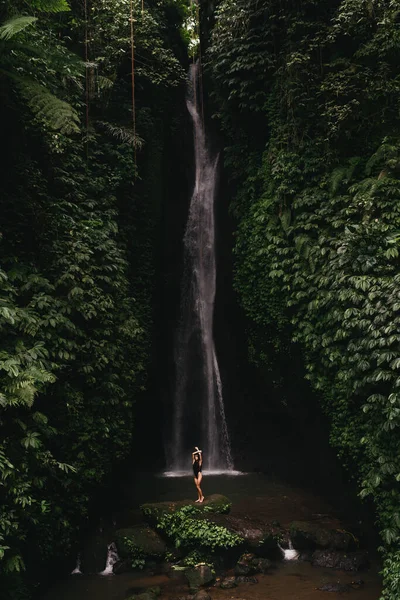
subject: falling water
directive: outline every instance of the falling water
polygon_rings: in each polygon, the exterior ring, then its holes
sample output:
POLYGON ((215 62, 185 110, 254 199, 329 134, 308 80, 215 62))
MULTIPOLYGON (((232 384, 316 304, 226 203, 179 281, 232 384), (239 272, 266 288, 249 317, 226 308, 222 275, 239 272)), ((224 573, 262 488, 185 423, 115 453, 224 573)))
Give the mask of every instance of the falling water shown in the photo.
POLYGON ((112 543, 108 545, 107 550, 107 555, 105 569, 101 572, 98 574, 105 576, 114 574, 113 573, 113 567, 115 564, 119 559, 118 553, 117 550, 115 543, 112 543))
POLYGON ((223 401, 221 380, 213 336, 213 320, 216 280, 214 202, 217 174, 218 157, 211 157, 207 147, 203 121, 199 104, 199 91, 200 65, 196 64, 191 67, 187 107, 193 121, 195 161, 195 181, 184 238, 184 270, 181 297, 181 319, 175 350, 176 372, 176 386, 173 425, 173 438, 167 466, 173 472, 187 470, 190 446, 197 445, 203 450, 205 466, 208 471, 233 471, 233 466, 223 401))
POLYGON ((72 575, 82 574, 81 567, 81 558, 79 553, 77 557, 76 565, 75 569, 71 572, 71 576, 72 575))
POLYGON ((294 548, 291 540, 289 538, 289 548, 287 549, 282 548, 280 544, 278 542, 278 546, 282 553, 284 557, 284 559, 290 561, 297 560, 299 556, 299 551, 295 550, 294 548))

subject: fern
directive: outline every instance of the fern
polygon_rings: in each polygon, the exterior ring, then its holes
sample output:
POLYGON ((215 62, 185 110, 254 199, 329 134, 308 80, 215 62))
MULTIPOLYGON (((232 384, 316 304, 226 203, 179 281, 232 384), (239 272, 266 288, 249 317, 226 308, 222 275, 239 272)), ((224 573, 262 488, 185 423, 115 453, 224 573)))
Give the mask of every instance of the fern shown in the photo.
POLYGON ((105 128, 108 133, 122 142, 130 144, 138 149, 143 148, 144 140, 136 134, 135 136, 132 131, 124 127, 117 126, 103 121, 98 121, 98 124, 105 128))
POLYGON ((44 87, 37 83, 21 79, 17 79, 21 92, 35 116, 44 122, 53 130, 57 130, 66 135, 79 132, 79 116, 75 109, 68 103, 58 98, 44 87))
POLYGON ((37 21, 37 17, 25 16, 17 16, 5 22, 0 28, 0 39, 6 41, 7 41, 37 21))
POLYGON ((31 7, 37 10, 42 12, 55 13, 70 11, 70 7, 67 0, 30 0, 31 7))

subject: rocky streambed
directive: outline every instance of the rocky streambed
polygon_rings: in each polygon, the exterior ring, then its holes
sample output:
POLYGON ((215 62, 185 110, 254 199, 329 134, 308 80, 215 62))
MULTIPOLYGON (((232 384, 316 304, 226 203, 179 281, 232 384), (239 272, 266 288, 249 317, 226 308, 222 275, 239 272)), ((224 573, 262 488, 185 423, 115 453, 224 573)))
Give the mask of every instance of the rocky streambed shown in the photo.
POLYGON ((81 575, 74 575, 52 590, 45 600, 90 600, 192 600, 290 600, 340 598, 345 593, 355 600, 378 600, 381 588, 374 557, 369 554, 362 531, 343 522, 328 505, 303 491, 290 488, 282 484, 274 484, 268 496, 259 493, 231 500, 223 494, 209 495, 202 506, 186 499, 146 503, 132 510, 129 506, 113 516, 114 525, 88 542, 82 556, 81 575), (89 573, 98 573, 105 564, 106 543, 115 542, 118 556, 110 570, 114 575, 103 577, 89 573))

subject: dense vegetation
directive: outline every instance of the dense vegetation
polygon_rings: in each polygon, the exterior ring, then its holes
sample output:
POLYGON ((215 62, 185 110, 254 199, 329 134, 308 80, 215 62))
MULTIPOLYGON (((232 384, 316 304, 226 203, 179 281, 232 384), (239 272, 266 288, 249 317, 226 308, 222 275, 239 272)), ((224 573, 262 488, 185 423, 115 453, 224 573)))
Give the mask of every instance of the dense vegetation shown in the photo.
POLYGON ((383 543, 385 598, 395 600, 400 596, 400 312, 399 246, 400 242, 400 117, 398 101, 400 89, 400 13, 398 3, 392 0, 222 0, 218 4, 207 62, 215 96, 215 111, 226 137, 225 163, 231 177, 234 199, 231 207, 237 220, 235 287, 249 319, 249 350, 254 361, 269 368, 292 341, 301 346, 309 380, 319 394, 332 424, 332 439, 344 464, 355 474, 362 495, 374 498, 383 543))
POLYGON ((166 110, 184 80, 186 49, 180 33, 187 3, 170 0, 141 2, 125 0, 27 0, 5 0, 0 11, 0 38, 1 124, 4 152, 2 161, 0 307, 0 586, 3 594, 19 600, 29 594, 33 574, 40 576, 40 567, 67 553, 76 540, 78 528, 87 515, 89 497, 118 460, 129 454, 132 440, 133 406, 143 390, 150 353, 156 237, 162 199, 164 142, 174 123, 174 110, 166 110), (132 104, 132 37, 135 62, 134 100, 132 104))

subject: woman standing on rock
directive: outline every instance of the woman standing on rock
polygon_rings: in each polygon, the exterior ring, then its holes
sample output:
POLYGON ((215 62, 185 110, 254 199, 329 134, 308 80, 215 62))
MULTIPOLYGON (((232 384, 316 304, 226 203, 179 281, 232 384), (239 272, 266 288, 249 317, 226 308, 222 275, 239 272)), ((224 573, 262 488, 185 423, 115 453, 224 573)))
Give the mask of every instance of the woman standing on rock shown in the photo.
POLYGON ((198 447, 195 447, 195 451, 192 454, 192 460, 194 476, 194 480, 197 490, 198 494, 198 498, 195 502, 203 503, 204 497, 200 486, 202 479, 202 465, 203 461, 202 452, 198 447))

